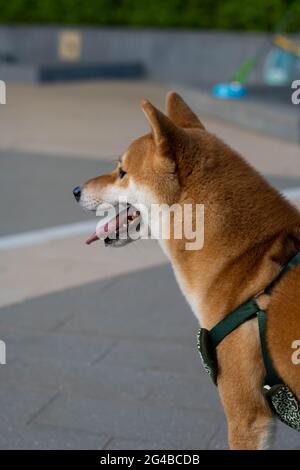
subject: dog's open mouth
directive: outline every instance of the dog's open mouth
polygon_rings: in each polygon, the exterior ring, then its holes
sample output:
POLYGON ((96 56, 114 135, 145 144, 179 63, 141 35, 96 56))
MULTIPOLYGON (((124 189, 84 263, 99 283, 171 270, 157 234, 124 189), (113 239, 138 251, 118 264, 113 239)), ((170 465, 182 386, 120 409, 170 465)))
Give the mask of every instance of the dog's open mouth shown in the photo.
POLYGON ((85 242, 89 245, 98 240, 104 240, 105 245, 120 245, 128 243, 133 240, 131 236, 134 232, 139 232, 140 228, 140 212, 133 206, 129 204, 122 206, 114 206, 111 210, 107 211, 108 215, 102 218, 97 225, 96 230, 85 242))

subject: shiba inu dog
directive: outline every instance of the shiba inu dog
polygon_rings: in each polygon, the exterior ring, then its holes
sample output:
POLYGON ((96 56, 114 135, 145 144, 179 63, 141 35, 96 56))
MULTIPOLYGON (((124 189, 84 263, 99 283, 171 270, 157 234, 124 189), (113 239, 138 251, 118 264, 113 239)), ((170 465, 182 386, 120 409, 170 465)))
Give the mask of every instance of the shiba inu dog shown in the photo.
MULTIPOLYGON (((204 242, 201 249, 186 250, 187 237, 176 238, 172 229, 168 238, 158 240, 171 262, 179 285, 201 325, 209 330, 235 308, 253 296, 268 312, 266 337, 271 357, 278 374, 300 400, 300 366, 292 361, 292 344, 300 338, 300 267, 296 267, 279 282, 271 295, 259 295, 276 276, 293 255, 300 251, 300 213, 294 207, 236 152, 207 130, 198 118, 178 94, 170 91, 166 100, 166 114, 159 111, 148 101, 142 101, 142 108, 151 126, 151 132, 134 141, 120 159, 119 163, 111 173, 94 178, 74 190, 74 196, 84 209, 91 211, 117 204, 120 198, 126 198, 127 205, 111 219, 105 221, 89 239, 88 244, 103 236, 107 245, 122 246, 132 241, 130 236, 123 239, 120 234, 132 224, 141 234, 149 225, 148 211, 153 204, 172 206, 176 204, 182 207, 186 204, 203 204, 205 209, 204 226, 204 242)), ((243 324, 224 339, 217 349, 219 367, 218 388, 227 419, 230 449, 259 449, 267 447, 273 426, 272 413, 262 392, 262 385, 265 373, 257 321, 252 319, 243 324)), ((152 220, 151 229, 158 238, 157 221, 152 220)), ((196 210, 191 213, 197 219, 196 210)))

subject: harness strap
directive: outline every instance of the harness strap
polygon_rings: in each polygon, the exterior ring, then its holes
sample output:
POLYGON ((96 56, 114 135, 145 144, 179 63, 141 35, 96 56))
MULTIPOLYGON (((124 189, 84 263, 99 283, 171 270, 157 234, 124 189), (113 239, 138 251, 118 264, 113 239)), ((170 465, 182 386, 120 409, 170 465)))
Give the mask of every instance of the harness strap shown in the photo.
POLYGON ((274 369, 270 355, 268 349, 266 339, 266 312, 260 309, 257 313, 260 339, 262 351, 263 360, 266 372, 265 384, 271 387, 278 384, 282 384, 282 380, 279 377, 274 369))
POLYGON ((278 282, 292 269, 297 266, 300 262, 300 252, 299 252, 285 265, 278 275, 266 288, 264 292, 269 295, 273 289, 278 282))
POLYGON ((255 317, 257 313, 258 307, 254 300, 251 300, 244 303, 222 320, 209 331, 209 334, 211 341, 213 347, 216 348, 219 343, 229 334, 243 323, 251 318, 255 317))
MULTIPOLYGON (((212 348, 215 350, 219 343, 228 335, 246 321, 256 316, 258 318, 260 341, 261 343, 263 359, 266 371, 266 385, 272 386, 274 385, 283 383, 277 374, 273 367, 271 358, 269 354, 266 339, 266 312, 259 308, 254 298, 252 298, 244 303, 228 315, 209 331, 206 330, 211 343, 212 348)), ((280 272, 278 276, 270 283, 264 291, 265 294, 270 294, 274 287, 281 279, 286 274, 300 263, 300 252, 294 256, 280 272)))

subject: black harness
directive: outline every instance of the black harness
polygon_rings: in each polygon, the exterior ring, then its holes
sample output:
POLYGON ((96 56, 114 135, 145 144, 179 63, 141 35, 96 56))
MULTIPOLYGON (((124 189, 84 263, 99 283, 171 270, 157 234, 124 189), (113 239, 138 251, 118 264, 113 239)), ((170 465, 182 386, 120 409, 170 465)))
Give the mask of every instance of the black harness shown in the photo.
MULTIPOLYGON (((263 386, 263 392, 274 414, 284 423, 300 432, 300 402, 294 394, 283 382, 277 374, 274 368, 270 357, 266 340, 266 318, 267 314, 265 310, 261 310, 257 304, 255 298, 251 298, 228 315, 210 330, 201 328, 198 333, 198 349, 205 369, 217 386, 218 368, 216 349, 219 343, 234 330, 246 321, 256 317, 258 318, 259 332, 263 358, 266 374, 265 380, 263 386)), ((261 293, 270 294, 275 286, 284 275, 300 263, 300 252, 289 261, 289 262, 267 288, 261 293)))

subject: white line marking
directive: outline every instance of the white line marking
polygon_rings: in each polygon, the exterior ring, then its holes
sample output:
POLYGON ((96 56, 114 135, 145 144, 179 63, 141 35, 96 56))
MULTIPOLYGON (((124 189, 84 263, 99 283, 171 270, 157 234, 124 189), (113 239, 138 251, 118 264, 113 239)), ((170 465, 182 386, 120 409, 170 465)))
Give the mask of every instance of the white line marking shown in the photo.
MULTIPOLYGON (((39 244, 43 244, 53 240, 57 240, 66 238, 77 235, 85 234, 94 231, 97 224, 97 219, 96 219, 86 221, 72 224, 68 224, 54 227, 25 232, 17 234, 0 237, 0 251, 8 250, 26 246, 31 246, 39 244)), ((280 191, 291 201, 299 199, 300 201, 300 187, 294 187, 280 191)))
POLYGON ((37 230, 20 233, 18 234, 0 237, 0 251, 7 250, 25 246, 29 246, 46 243, 53 240, 57 240, 67 238, 71 236, 84 234, 95 230, 97 219, 81 222, 37 230))
POLYGON ((299 199, 300 201, 300 189, 299 187, 295 187, 293 188, 288 188, 282 191, 282 192, 286 197, 292 201, 295 200, 299 199))

